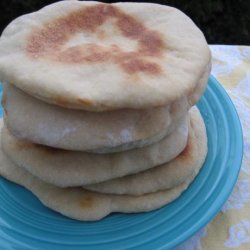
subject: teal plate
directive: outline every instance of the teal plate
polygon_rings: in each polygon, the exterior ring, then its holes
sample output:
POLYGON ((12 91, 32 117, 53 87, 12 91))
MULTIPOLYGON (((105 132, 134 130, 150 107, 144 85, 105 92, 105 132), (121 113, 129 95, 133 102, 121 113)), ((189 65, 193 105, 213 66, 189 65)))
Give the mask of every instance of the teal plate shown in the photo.
POLYGON ((235 109, 230 99, 223 88, 214 78, 210 77, 208 86, 204 95, 199 102, 198 106, 205 121, 208 138, 208 154, 204 165, 199 174, 190 186, 177 200, 162 208, 148 213, 130 214, 115 213, 97 222, 81 222, 69 219, 43 206, 33 194, 25 189, 0 177, 0 243, 1 249, 49 250, 80 249, 126 249, 130 248, 143 249, 171 249, 190 237, 209 222, 219 211, 230 194, 237 179, 241 164, 243 149, 243 144, 241 126, 235 109))

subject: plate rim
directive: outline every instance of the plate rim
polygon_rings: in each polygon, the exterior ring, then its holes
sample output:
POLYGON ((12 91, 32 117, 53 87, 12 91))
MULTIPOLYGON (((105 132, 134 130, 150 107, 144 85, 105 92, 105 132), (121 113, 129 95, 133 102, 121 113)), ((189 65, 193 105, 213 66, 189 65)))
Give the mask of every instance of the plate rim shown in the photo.
POLYGON ((180 245, 193 236, 200 230, 210 223, 219 213, 221 209, 226 202, 230 196, 239 177, 240 172, 242 164, 244 144, 243 131, 241 124, 239 115, 235 106, 232 100, 229 95, 225 89, 215 77, 211 74, 210 74, 208 82, 211 81, 216 87, 220 92, 226 100, 228 104, 229 104, 231 109, 230 112, 231 114, 233 111, 233 114, 236 119, 234 119, 235 124, 238 132, 238 143, 241 147, 238 149, 240 153, 237 158, 238 164, 236 165, 237 167, 237 173, 234 177, 234 179, 230 189, 223 193, 223 197, 221 194, 220 197, 220 202, 217 202, 215 207, 214 209, 210 211, 208 210, 209 215, 208 215, 204 218, 205 217, 200 218, 199 223, 197 222, 193 225, 194 229, 190 230, 186 233, 181 235, 179 241, 170 245, 172 245, 171 248, 180 245))

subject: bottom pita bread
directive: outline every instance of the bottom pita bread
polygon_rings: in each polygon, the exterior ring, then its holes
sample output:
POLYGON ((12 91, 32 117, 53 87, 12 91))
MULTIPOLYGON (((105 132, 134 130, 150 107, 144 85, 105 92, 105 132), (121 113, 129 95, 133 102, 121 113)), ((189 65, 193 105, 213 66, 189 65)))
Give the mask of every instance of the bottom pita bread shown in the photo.
POLYGON ((37 196, 44 205, 68 217, 79 220, 88 221, 93 221, 98 220, 108 215, 113 212, 118 212, 131 213, 148 211, 159 208, 172 201, 178 197, 188 186, 194 178, 197 173, 197 171, 182 184, 172 189, 149 194, 138 196, 102 194, 85 190, 79 187, 65 188, 60 188, 44 182, 33 176, 26 170, 15 165, 3 154, 2 150, 0 150, 0 174, 7 179, 23 186, 30 190, 33 194, 37 196))

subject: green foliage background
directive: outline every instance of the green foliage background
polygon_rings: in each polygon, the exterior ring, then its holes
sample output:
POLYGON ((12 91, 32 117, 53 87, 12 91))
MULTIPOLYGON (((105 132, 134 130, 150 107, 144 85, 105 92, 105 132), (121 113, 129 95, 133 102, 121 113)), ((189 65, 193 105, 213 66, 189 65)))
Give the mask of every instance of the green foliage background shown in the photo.
MULTIPOLYGON (((216 44, 235 44, 250 45, 250 0, 210 0, 206 1, 190 0, 168 0, 166 1, 142 1, 145 2, 152 2, 164 4, 177 7, 191 17, 204 33, 209 43, 216 44)), ((15 18, 23 14, 35 11, 46 5, 57 1, 46 0, 42 1, 36 0, 0 0, 0 33, 9 22, 15 18)), ((114 1, 103 1, 106 2, 116 2, 114 1)))

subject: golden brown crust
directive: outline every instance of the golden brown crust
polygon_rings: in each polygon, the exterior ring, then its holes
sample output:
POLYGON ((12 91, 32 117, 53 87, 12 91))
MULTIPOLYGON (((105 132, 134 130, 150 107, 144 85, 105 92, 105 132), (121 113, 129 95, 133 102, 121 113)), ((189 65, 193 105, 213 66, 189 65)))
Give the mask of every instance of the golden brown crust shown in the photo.
POLYGON ((94 197, 90 195, 87 195, 85 196, 81 199, 79 200, 79 204, 81 208, 90 208, 95 206, 96 204, 94 197))
POLYGON ((116 64, 125 72, 129 74, 135 74, 139 72, 156 75, 161 73, 161 66, 155 62, 150 61, 149 58, 160 57, 165 46, 162 36, 158 31, 151 30, 138 21, 136 18, 126 14, 117 7, 107 4, 97 4, 93 6, 84 7, 65 16, 56 19, 39 30, 33 30, 28 38, 26 50, 29 56, 37 59, 41 58, 68 64, 90 64, 104 62, 111 62, 116 64), (100 30, 101 25, 111 19, 115 19, 114 25, 124 37, 138 42, 137 51, 125 51, 116 45, 112 44, 111 46, 106 47, 92 43, 77 45, 67 48, 63 46, 73 35, 79 32, 95 33, 104 40, 106 36, 105 31, 100 30))
POLYGON ((185 162, 191 158, 189 157, 193 155, 194 147, 193 143, 190 139, 190 136, 189 136, 186 147, 184 149, 180 154, 178 157, 181 161, 185 162))

